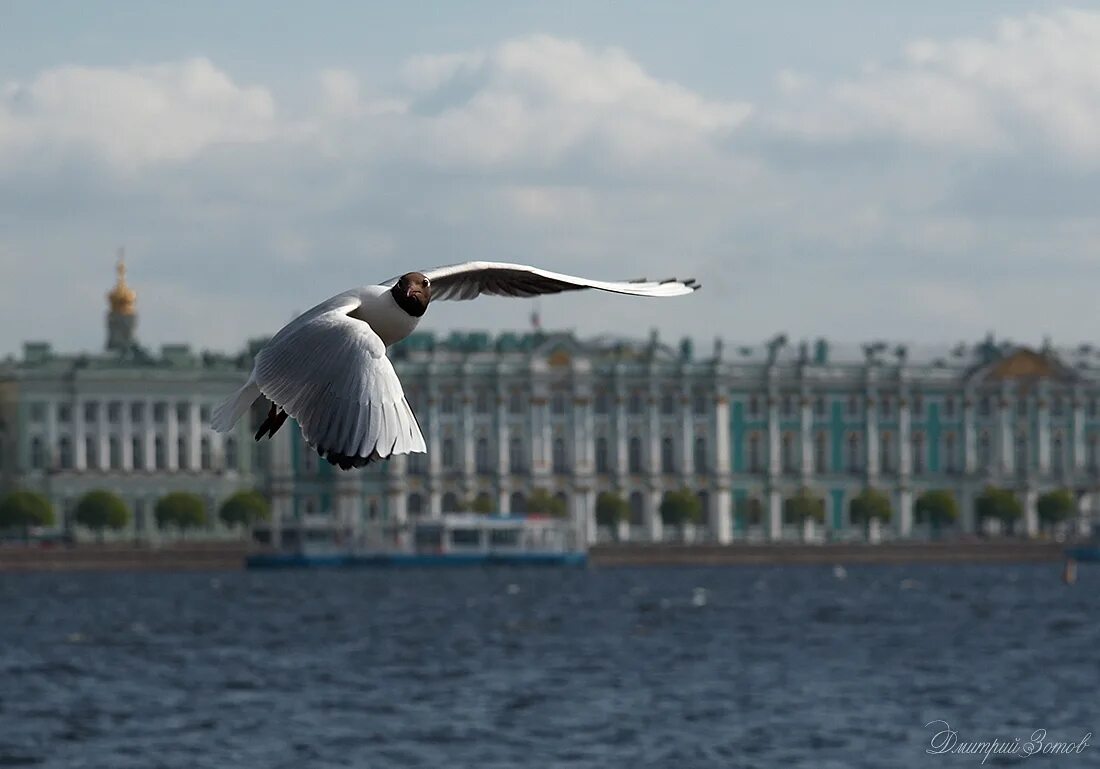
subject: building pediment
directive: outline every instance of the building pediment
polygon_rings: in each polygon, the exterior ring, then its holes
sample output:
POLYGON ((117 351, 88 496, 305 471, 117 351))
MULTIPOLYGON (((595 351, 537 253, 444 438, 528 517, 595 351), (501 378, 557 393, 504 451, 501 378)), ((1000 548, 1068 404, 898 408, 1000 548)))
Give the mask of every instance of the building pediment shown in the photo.
POLYGON ((1072 369, 1063 364, 1053 352, 1047 350, 1037 351, 1023 347, 1015 349, 1003 356, 980 367, 971 377, 972 381, 987 383, 1014 382, 1030 383, 1040 380, 1050 380, 1067 383, 1076 380, 1076 375, 1072 369))

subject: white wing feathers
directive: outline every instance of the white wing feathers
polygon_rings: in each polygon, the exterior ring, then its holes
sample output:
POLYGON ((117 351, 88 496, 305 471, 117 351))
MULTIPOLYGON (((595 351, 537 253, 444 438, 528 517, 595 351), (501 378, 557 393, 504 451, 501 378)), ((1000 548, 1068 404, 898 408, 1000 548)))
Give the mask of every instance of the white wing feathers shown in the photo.
MULTIPOLYGON (((574 290, 595 289, 622 294, 650 297, 669 297, 691 294, 701 286, 693 279, 681 280, 673 278, 661 281, 640 280, 611 282, 594 280, 552 272, 525 265, 476 261, 436 268, 423 273, 431 282, 432 300, 471 300, 482 294, 513 297, 528 297, 574 290)), ((398 277, 383 284, 389 286, 396 284, 398 277)))
POLYGON ((405 398, 399 379, 386 354, 385 345, 368 324, 347 315, 360 305, 359 291, 348 291, 314 308, 285 327, 257 355, 253 377, 261 392, 299 422, 305 440, 323 456, 342 466, 358 466, 395 454, 427 451, 420 428, 405 398))

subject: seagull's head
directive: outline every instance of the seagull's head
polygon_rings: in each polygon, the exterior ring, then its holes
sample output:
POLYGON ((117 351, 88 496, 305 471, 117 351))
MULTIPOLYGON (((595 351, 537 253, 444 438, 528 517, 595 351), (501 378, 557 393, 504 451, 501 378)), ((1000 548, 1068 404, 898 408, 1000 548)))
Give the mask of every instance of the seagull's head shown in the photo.
POLYGON ((420 317, 424 315, 431 300, 431 280, 418 271, 404 274, 391 289, 391 293, 399 307, 411 316, 420 317))

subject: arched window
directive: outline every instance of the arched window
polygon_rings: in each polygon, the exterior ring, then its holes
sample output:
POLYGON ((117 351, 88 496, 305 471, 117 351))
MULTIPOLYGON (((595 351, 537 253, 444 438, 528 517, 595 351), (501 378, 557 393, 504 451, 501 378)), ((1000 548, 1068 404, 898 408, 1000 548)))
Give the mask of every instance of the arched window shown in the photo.
POLYGON ((512 437, 509 442, 509 461, 511 472, 516 473, 524 472, 526 468, 522 439, 516 437, 512 437))
POLYGON ((443 496, 442 501, 443 513, 452 513, 458 511, 459 504, 456 494, 452 492, 446 492, 443 496))
POLYGON ((828 472, 827 436, 825 432, 820 431, 815 434, 814 445, 814 468, 815 472, 820 473, 828 472))
POLYGON ((525 495, 520 492, 513 492, 510 497, 510 513, 525 513, 527 507, 525 495))
POLYGON ((707 459, 707 445, 706 438, 702 436, 697 436, 694 441, 693 462, 696 474, 702 474, 709 471, 707 459))
POLYGON ((748 463, 750 472, 760 472, 762 469, 761 454, 761 441, 759 433, 754 433, 749 434, 748 441, 748 463))
POLYGON ((565 443, 562 438, 558 437, 553 440, 552 449, 552 460, 554 473, 563 474, 568 472, 566 456, 565 443))
POLYGON ((628 468, 631 473, 640 473, 642 470, 642 461, 641 442, 639 437, 630 437, 628 453, 628 468))
POLYGON ((606 437, 601 436, 596 438, 595 447, 595 455, 596 471, 599 473, 607 473, 609 469, 608 444, 606 437))
POLYGON ((859 471, 861 466, 860 457, 860 439, 858 433, 851 433, 848 438, 847 447, 848 447, 847 464, 847 468, 849 472, 854 473, 859 471))
POLYGON ((666 436, 662 439, 661 448, 661 464, 663 473, 675 473, 675 444, 671 437, 666 436))

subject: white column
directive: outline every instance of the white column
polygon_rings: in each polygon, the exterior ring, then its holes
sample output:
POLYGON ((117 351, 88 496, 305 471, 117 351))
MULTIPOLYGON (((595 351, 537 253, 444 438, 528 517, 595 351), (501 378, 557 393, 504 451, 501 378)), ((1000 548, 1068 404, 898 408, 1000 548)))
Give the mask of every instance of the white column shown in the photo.
POLYGON ((85 425, 84 402, 82 398, 78 396, 73 400, 72 411, 72 424, 74 469, 79 473, 87 469, 86 445, 85 438, 86 434, 85 425))
POLYGON ((732 539, 732 498, 730 486, 730 448, 729 425, 729 400, 722 394, 715 397, 714 414, 714 426, 709 449, 713 458, 710 469, 716 490, 712 510, 713 518, 711 523, 712 535, 719 544, 728 544, 732 539))
POLYGON ((591 406, 587 398, 575 397, 573 401, 572 426, 573 460, 574 475, 590 475, 593 469, 590 458, 592 453, 591 445, 593 441, 590 416, 591 406))
POLYGON ((473 422, 473 406, 470 393, 464 388, 461 399, 461 433, 459 437, 461 441, 460 452, 461 470, 465 486, 471 488, 474 484, 474 474, 476 469, 475 458, 475 449, 477 436, 473 422))
POLYGON ((150 471, 155 469, 155 431, 154 406, 153 401, 150 399, 145 401, 144 411, 143 432, 143 443, 142 448, 144 455, 144 467, 146 472, 150 471))
POLYGON ((59 449, 58 402, 50 400, 45 402, 46 416, 46 430, 45 465, 46 469, 52 469, 57 467, 59 463, 59 449))
POLYGON ((902 487, 899 492, 898 499, 898 525, 897 529, 900 536, 907 537, 911 535, 913 520, 913 504, 914 502, 912 490, 907 487, 902 487))
POLYGON ((964 396, 963 415, 964 472, 969 476, 976 471, 977 462, 976 439, 973 400, 971 396, 968 394, 964 396))
POLYGON ((1071 466, 1074 473, 1079 473, 1084 470, 1086 462, 1085 433, 1085 415, 1083 402, 1079 393, 1075 393, 1072 402, 1073 413, 1072 418, 1072 451, 1071 466))
POLYGON ((1050 413, 1046 394, 1040 396, 1037 413, 1038 433, 1038 451, 1039 471, 1040 475, 1045 475, 1050 471, 1051 447, 1050 413))
POLYGON ((101 401, 98 407, 96 423, 96 437, 98 461, 98 468, 105 470, 110 468, 109 431, 107 416, 109 406, 109 402, 101 401))
POLYGON ((595 492, 592 488, 576 489, 572 497, 572 518, 574 530, 577 534, 580 547, 585 548, 596 543, 597 539, 597 530, 595 514, 595 492))
POLYGON ((1013 472, 1014 458, 1013 434, 1011 429, 1010 414, 1010 406, 1003 392, 997 405, 999 409, 998 432, 1000 451, 1000 471, 1006 475, 1013 472))
POLYGON ((660 504, 662 496, 661 491, 656 488, 650 488, 645 494, 645 513, 651 542, 659 542, 663 541, 663 522, 660 515, 660 504))
POLYGON ((659 409, 657 399, 652 391, 647 394, 646 404, 647 446, 646 466, 651 477, 661 474, 661 439, 659 409))
POLYGON ((907 395, 903 394, 899 400, 898 427, 898 457, 899 472, 903 485, 907 482, 912 470, 911 417, 910 407, 907 395))
POLYGON ((435 387, 429 387, 428 401, 428 512, 430 517, 439 518, 442 512, 442 485, 441 468, 442 446, 440 423, 439 393, 435 387))
POLYGON ((1028 488, 1024 494, 1024 516, 1025 532, 1028 537, 1035 537, 1038 533, 1038 526, 1037 503, 1038 494, 1036 490, 1032 488, 1028 488))
POLYGON ((499 394, 496 409, 496 424, 497 474, 499 478, 505 478, 511 473, 509 448, 510 440, 507 406, 504 394, 499 394))
POLYGON ((694 428, 694 417, 692 400, 689 392, 682 393, 680 408, 680 473, 683 485, 689 488, 693 486, 694 467, 693 462, 694 428))
POLYGON ((780 430, 777 401, 773 393, 769 393, 767 401, 768 425, 768 474, 770 478, 775 478, 781 473, 780 456, 780 430))
POLYGON ((135 433, 132 421, 132 402, 124 399, 121 403, 119 439, 120 443, 120 449, 121 469, 127 473, 133 470, 134 466, 133 447, 133 440, 135 433))
POLYGON ((778 489, 773 488, 768 491, 767 498, 767 510, 768 518, 767 522, 768 530, 768 538, 773 541, 779 541, 782 537, 782 497, 778 489))
POLYGON ((187 444, 188 458, 187 464, 190 470, 196 471, 201 469, 201 431, 200 406, 196 401, 189 404, 188 423, 188 440, 187 444))
POLYGON ((615 450, 615 467, 618 484, 623 484, 628 474, 628 433, 625 400, 625 395, 620 389, 616 389, 615 398, 615 414, 613 426, 613 442, 615 450))
POLYGON ((879 473, 879 436, 877 419, 878 415, 878 405, 876 399, 872 397, 866 398, 865 419, 866 466, 868 483, 873 486, 879 473))
POLYGON ((180 427, 177 415, 177 402, 169 401, 166 405, 166 434, 165 443, 167 468, 169 472, 176 472, 179 468, 178 442, 180 427))
POLYGON ((800 402, 800 435, 801 457, 801 470, 802 484, 808 487, 811 477, 820 470, 813 465, 813 416, 811 399, 803 393, 800 402))

